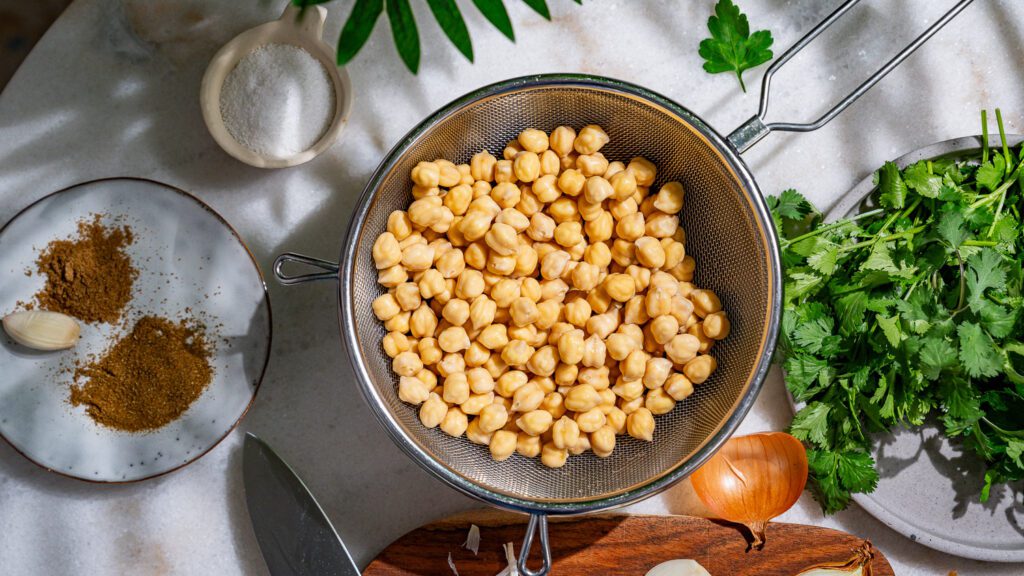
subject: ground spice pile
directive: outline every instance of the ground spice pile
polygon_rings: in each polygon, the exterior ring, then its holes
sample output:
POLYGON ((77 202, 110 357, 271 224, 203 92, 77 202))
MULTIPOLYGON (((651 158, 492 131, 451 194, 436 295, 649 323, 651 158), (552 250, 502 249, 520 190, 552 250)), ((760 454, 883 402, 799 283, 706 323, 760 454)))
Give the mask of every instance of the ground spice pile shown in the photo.
POLYGON ((134 240, 132 230, 127 226, 108 228, 102 224, 100 215, 96 215, 91 221, 81 221, 78 225, 78 237, 74 239, 56 240, 49 243, 36 261, 38 272, 47 278, 44 288, 34 296, 40 308, 63 313, 88 323, 99 322, 116 323, 130 299, 133 283, 138 274, 125 250, 134 240))
POLYGON ((203 392, 212 380, 213 370, 210 364, 211 348, 206 336, 204 327, 183 321, 175 322, 157 316, 146 316, 138 320, 129 334, 121 339, 101 358, 75 370, 76 385, 71 388, 71 405, 87 407, 86 411, 98 424, 123 431, 138 432, 159 428, 178 418, 203 392))

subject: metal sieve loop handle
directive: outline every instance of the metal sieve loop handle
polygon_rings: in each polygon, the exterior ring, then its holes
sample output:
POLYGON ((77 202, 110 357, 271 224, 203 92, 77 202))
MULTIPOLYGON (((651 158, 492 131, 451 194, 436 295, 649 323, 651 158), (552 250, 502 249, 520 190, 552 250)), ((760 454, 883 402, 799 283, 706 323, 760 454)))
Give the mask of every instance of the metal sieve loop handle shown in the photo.
POLYGON ((761 83, 759 110, 757 114, 745 122, 728 136, 728 140, 739 153, 743 152, 759 141, 771 131, 807 132, 815 130, 825 125, 848 107, 901 63, 970 4, 974 0, 961 0, 925 31, 863 82, 842 100, 812 123, 788 123, 782 122, 764 123, 768 108, 771 79, 775 72, 856 4, 861 0, 848 0, 777 58, 766 71, 761 83))
POLYGON ((517 565, 519 573, 523 576, 545 576, 549 574, 552 562, 548 536, 548 529, 547 516, 543 514, 531 514, 527 527, 517 565), (539 538, 542 554, 542 565, 537 571, 527 568, 527 563, 532 545, 535 532, 539 532, 539 538))
POLYGON ((320 280, 338 280, 339 265, 331 262, 294 253, 284 253, 277 257, 273 265, 274 276, 281 285, 293 285, 320 280), (323 270, 325 271, 302 275, 287 275, 283 269, 286 263, 302 264, 323 270))

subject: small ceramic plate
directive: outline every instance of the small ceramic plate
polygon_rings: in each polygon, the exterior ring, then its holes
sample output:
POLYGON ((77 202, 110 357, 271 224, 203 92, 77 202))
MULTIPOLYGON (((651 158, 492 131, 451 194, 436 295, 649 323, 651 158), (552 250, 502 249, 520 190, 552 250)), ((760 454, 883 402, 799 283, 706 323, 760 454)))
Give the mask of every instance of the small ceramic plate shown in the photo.
POLYGON ((83 323, 81 340, 75 349, 57 352, 34 352, 12 342, 5 334, 0 337, 0 433, 16 450, 35 463, 60 474, 97 482, 128 482, 150 478, 179 468, 203 456, 232 430, 251 405, 265 369, 270 345, 270 310, 263 279, 253 258, 232 228, 205 204, 183 191, 153 181, 133 179, 110 179, 81 184, 50 195, 27 207, 0 231, 0 316, 18 310, 18 301, 29 302, 46 280, 35 272, 35 261, 49 241, 76 236, 78 222, 100 214, 105 225, 130 225, 136 240, 126 249, 139 274, 121 326, 83 323), (68 401, 73 378, 68 368, 92 354, 100 355, 113 344, 113 338, 128 331, 136 319, 149 313, 176 319, 188 316, 202 321, 215 348, 211 360, 215 376, 206 390, 178 420, 149 433, 126 433, 96 425, 81 406, 73 407, 68 401))
MULTIPOLYGON (((861 507, 897 532, 919 543, 953 555, 987 561, 1024 562, 1024 504, 1020 482, 993 486, 989 501, 983 505, 979 500, 985 467, 981 460, 947 438, 939 425, 930 423, 918 428, 894 430, 887 434, 876 435, 873 453, 881 477, 875 492, 868 494, 854 494, 853 499, 861 507)), ((963 159, 980 157, 981 137, 966 137, 937 143, 902 156, 894 162, 902 169, 922 159, 952 158, 963 159)), ((875 187, 870 175, 852 189, 825 217, 828 222, 872 208, 870 197, 875 187)), ((1024 136, 1008 135, 1009 144, 1015 146, 1024 140, 1024 136)), ((998 135, 992 135, 989 146, 1000 147, 998 135)))

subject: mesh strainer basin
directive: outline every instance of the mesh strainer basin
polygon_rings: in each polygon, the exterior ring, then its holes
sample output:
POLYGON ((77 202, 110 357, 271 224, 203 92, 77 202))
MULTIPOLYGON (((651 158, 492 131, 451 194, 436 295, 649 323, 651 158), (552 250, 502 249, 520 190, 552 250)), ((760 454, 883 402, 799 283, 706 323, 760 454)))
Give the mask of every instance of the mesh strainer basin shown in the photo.
POLYGON ((394 441, 427 470, 455 488, 499 507, 544 514, 574 514, 623 505, 660 491, 693 471, 727 439, 754 402, 773 353, 780 311, 781 291, 777 243, 764 201, 748 171, 733 148, 696 116, 665 97, 620 81, 576 75, 545 75, 515 79, 492 85, 458 99, 421 123, 390 152, 367 184, 350 226, 340 269, 341 328, 361 388, 369 404, 394 441), (406 209, 411 201, 409 172, 417 162, 443 158, 462 163, 484 148, 499 156, 505 144, 527 127, 549 131, 562 124, 578 128, 591 123, 602 125, 612 139, 601 151, 610 159, 627 161, 636 155, 651 159, 659 170, 654 189, 667 180, 680 180, 687 191, 682 223, 687 233, 687 251, 697 262, 695 283, 719 293, 732 322, 731 335, 712 349, 720 368, 670 413, 657 417, 653 444, 620 435, 613 455, 602 459, 590 453, 570 458, 562 469, 548 469, 537 460, 515 455, 503 462, 492 461, 487 448, 421 425, 417 408, 402 402, 397 396, 397 379, 380 343, 386 332, 371 310, 371 301, 382 293, 370 249, 392 211, 406 209))

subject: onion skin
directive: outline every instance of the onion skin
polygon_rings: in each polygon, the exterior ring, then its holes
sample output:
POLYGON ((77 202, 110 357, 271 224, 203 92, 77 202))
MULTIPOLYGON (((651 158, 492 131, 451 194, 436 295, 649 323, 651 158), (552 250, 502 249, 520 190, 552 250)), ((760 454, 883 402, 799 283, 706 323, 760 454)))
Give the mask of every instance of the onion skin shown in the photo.
POLYGON ((805 449, 801 442, 789 434, 778 432, 767 432, 732 438, 706 463, 691 476, 692 484, 697 495, 713 513, 726 520, 747 526, 753 534, 752 548, 761 549, 765 542, 765 530, 769 521, 790 509, 804 491, 808 473, 808 463, 805 449))

